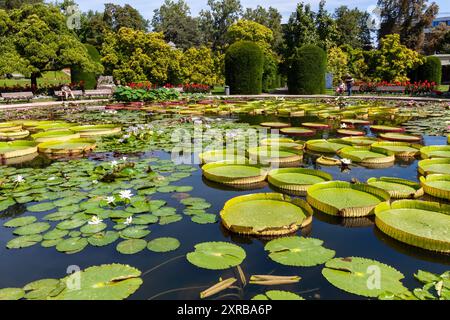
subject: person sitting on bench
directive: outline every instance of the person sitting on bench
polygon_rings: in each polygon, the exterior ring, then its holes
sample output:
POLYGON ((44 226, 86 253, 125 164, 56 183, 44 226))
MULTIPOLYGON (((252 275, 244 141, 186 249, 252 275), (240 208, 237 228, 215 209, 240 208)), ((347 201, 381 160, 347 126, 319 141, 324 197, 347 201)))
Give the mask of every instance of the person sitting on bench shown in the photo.
POLYGON ((67 100, 69 96, 69 95, 73 98, 71 99, 75 99, 75 97, 71 89, 68 85, 63 85, 61 88, 61 90, 63 94, 65 99, 67 100))

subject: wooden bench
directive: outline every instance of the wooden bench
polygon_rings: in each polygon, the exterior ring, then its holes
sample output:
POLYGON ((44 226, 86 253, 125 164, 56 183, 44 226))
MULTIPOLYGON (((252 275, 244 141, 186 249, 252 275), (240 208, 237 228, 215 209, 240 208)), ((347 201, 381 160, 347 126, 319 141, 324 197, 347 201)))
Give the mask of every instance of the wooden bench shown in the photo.
POLYGON ((405 86, 379 86, 381 87, 377 87, 376 90, 379 93, 404 93, 406 88, 405 86))
POLYGON ((360 86, 353 86, 352 88, 352 92, 360 92, 360 86))
MULTIPOLYGON (((72 90, 71 93, 73 94, 74 98, 79 98, 83 96, 83 91, 81 90, 72 90)), ((66 98, 65 97, 64 93, 61 91, 55 91, 54 94, 55 97, 62 99, 66 98)), ((69 92, 68 97, 68 99, 72 98, 69 92)))
POLYGON ((108 97, 108 98, 112 97, 113 93, 111 89, 97 89, 95 90, 85 90, 84 95, 84 96, 88 98, 97 97, 108 97))
POLYGON ((1 93, 1 97, 8 103, 14 100, 25 100, 29 102, 34 96, 32 92, 11 92, 9 93, 1 93))

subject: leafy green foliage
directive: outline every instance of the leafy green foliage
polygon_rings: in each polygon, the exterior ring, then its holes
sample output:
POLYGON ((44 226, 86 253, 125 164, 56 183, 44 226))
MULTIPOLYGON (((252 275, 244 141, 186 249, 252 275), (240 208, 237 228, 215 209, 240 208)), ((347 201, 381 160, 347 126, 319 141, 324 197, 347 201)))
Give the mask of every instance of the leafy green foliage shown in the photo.
POLYGON ((259 294, 253 297, 252 300, 305 300, 300 296, 291 292, 278 290, 271 290, 269 291, 268 291, 263 294, 259 294))
POLYGON ((313 45, 307 45, 297 50, 296 52, 290 61, 290 68, 288 74, 288 83, 289 93, 294 94, 323 94, 325 91, 325 75, 327 64, 327 54, 320 48, 313 45))
POLYGON ((240 246, 225 242, 207 242, 203 243, 195 244, 195 251, 189 252, 186 256, 187 260, 194 265, 202 268, 214 270, 221 270, 236 266, 242 263, 246 256, 245 252, 240 246))

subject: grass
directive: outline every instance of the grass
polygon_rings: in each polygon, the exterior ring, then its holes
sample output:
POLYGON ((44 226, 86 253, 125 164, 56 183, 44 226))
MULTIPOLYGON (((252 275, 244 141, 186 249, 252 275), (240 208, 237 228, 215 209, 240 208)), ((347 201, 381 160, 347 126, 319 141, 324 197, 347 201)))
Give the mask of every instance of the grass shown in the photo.
MULTIPOLYGON (((37 79, 38 85, 39 86, 58 85, 71 82, 70 76, 65 73, 61 71, 47 71, 49 72, 44 72, 42 77, 37 79)), ((0 86, 15 86, 17 85, 22 86, 26 86, 31 84, 30 79, 0 79, 0 86)))

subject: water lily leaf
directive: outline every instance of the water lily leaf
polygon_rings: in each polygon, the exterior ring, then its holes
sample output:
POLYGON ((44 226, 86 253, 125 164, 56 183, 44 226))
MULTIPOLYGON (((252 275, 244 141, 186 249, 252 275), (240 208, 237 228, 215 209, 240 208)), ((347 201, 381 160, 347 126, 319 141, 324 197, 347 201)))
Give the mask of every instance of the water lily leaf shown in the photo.
POLYGON ((236 266, 242 263, 246 256, 245 251, 240 247, 231 243, 223 242, 205 242, 195 245, 195 251, 187 253, 186 257, 189 262, 198 267, 213 270, 221 270, 236 266))
POLYGON ((392 267, 384 264, 377 261, 358 257, 351 257, 347 258, 336 258, 328 261, 322 271, 325 278, 333 285, 345 291, 355 294, 368 297, 376 297, 385 292, 390 292, 395 294, 399 294, 407 290, 400 281, 404 278, 403 274, 392 267))
POLYGON ((193 187, 191 186, 177 186, 175 191, 178 192, 184 193, 185 192, 189 192, 193 190, 193 187))
POLYGON ((125 240, 119 243, 118 244, 116 248, 120 253, 125 254, 134 254, 139 252, 143 250, 147 246, 147 242, 145 240, 141 239, 128 239, 130 240, 125 240))
POLYGON ((176 208, 170 207, 163 207, 158 209, 154 211, 153 210, 153 215, 160 217, 165 216, 170 216, 176 214, 176 208))
POLYGON ((23 289, 26 291, 30 291, 25 294, 25 298, 31 300, 42 300, 47 298, 47 297, 51 296, 52 292, 60 286, 60 280, 56 279, 41 279, 27 284, 23 289))
POLYGON ((180 244, 179 240, 175 238, 169 237, 160 237, 162 238, 157 238, 152 240, 148 242, 147 247, 150 251, 157 252, 167 252, 175 250, 179 248, 180 244))
POLYGON ((82 250, 88 245, 88 241, 84 238, 78 237, 70 237, 72 238, 65 239, 57 244, 56 246, 56 250, 67 253, 73 253, 78 252, 82 250))
POLYGON ((51 202, 43 202, 45 203, 41 203, 37 204, 27 207, 27 210, 33 212, 42 212, 51 210, 55 208, 55 205, 51 202))
POLYGON ((53 221, 59 221, 64 220, 70 218, 73 214, 73 212, 63 212, 59 211, 57 212, 51 213, 44 216, 43 218, 44 220, 53 221))
POLYGON ((177 222, 181 220, 182 220, 182 216, 178 214, 173 214, 175 215, 167 216, 160 217, 159 222, 160 225, 165 225, 177 222))
POLYGON ((85 234, 92 234, 100 232, 104 230, 107 226, 105 223, 101 222, 97 224, 87 224, 80 228, 80 231, 85 234))
POLYGON ((9 221, 3 224, 3 226, 8 227, 14 227, 12 228, 20 227, 34 223, 37 219, 36 217, 32 216, 24 216, 26 217, 21 217, 9 220, 9 221))
POLYGON ((191 221, 192 221, 199 224, 207 224, 214 223, 217 221, 217 217, 215 214, 203 213, 201 214, 197 214, 193 216, 192 215, 191 221))
POLYGON ((69 232, 70 231, 57 229, 56 228, 49 231, 43 235, 43 239, 46 240, 52 240, 62 238, 68 234, 69 232))
POLYGON ((34 234, 30 235, 20 236, 9 241, 6 246, 10 249, 15 249, 28 247, 32 246, 41 241, 42 241, 42 235, 38 234, 34 234))
POLYGON ((56 225, 56 228, 63 230, 67 230, 74 229, 78 228, 87 223, 87 221, 85 220, 72 219, 70 220, 66 220, 61 222, 56 225))
POLYGON ((188 206, 193 205, 198 202, 202 203, 206 202, 206 200, 202 198, 196 197, 189 197, 191 198, 187 198, 180 200, 181 203, 188 206))
POLYGON ((125 229, 120 232, 120 236, 125 239, 136 239, 143 238, 149 234, 151 230, 145 229, 148 227, 144 226, 133 226, 125 229))
POLYGON ((55 299, 68 300, 121 300, 126 298, 133 294, 142 284, 141 273, 139 270, 128 265, 118 264, 110 264, 108 265, 94 266, 72 274, 61 281, 66 282, 70 282, 79 277, 81 287, 77 290, 64 289, 55 299))
POLYGON ((322 247, 323 241, 318 239, 293 236, 294 237, 288 237, 275 239, 267 243, 264 249, 269 252, 269 257, 274 261, 284 265, 295 266, 302 266, 304 267, 322 264, 334 257, 335 251, 322 247))
POLYGON ((305 300, 300 296, 291 292, 278 290, 271 290, 269 291, 268 291, 263 294, 259 294, 253 297, 252 300, 305 300))
POLYGON ((133 218, 133 222, 134 224, 138 224, 145 225, 154 223, 158 222, 158 217, 157 217, 152 214, 141 214, 141 215, 134 217, 133 218))
POLYGON ((165 193, 169 193, 174 192, 176 191, 176 187, 174 186, 163 186, 158 188, 157 187, 157 192, 165 193))
POLYGON ((4 289, 0 289, 0 300, 18 300, 24 297, 25 293, 23 289, 21 288, 2 288, 4 289))
POLYGON ((41 246, 45 248, 53 247, 57 245, 57 244, 65 239, 62 238, 58 238, 56 239, 44 240, 41 242, 41 246))
POLYGON ((46 231, 50 228, 50 224, 45 222, 34 222, 36 223, 29 224, 15 229, 13 233, 17 235, 25 235, 38 234, 46 231))
POLYGON ((119 237, 119 233, 114 231, 107 231, 105 232, 97 233, 93 235, 88 238, 87 239, 89 243, 90 244, 94 246, 105 246, 110 244, 116 241, 119 237))
POLYGON ((0 211, 4 211, 5 210, 9 207, 15 204, 17 202, 12 198, 7 198, 7 199, 0 201, 0 211))

